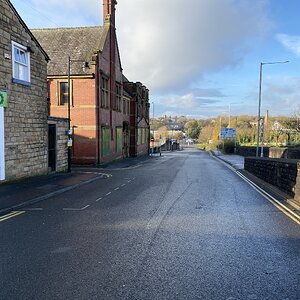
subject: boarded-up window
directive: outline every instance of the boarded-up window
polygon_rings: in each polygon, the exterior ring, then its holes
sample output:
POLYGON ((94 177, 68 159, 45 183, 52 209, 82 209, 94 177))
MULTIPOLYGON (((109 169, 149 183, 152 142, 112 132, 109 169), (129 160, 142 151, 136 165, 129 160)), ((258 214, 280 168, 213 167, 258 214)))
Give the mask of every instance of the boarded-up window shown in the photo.
POLYGON ((118 153, 122 152, 123 146, 123 128, 121 127, 117 127, 116 130, 116 152, 118 153))
POLYGON ((138 128, 138 145, 141 145, 142 143, 142 128, 138 128))
POLYGON ((143 144, 146 144, 147 142, 147 128, 143 128, 143 133, 144 131, 143 136, 143 144))
POLYGON ((106 156, 110 154, 110 128, 108 127, 102 127, 102 157, 106 156))

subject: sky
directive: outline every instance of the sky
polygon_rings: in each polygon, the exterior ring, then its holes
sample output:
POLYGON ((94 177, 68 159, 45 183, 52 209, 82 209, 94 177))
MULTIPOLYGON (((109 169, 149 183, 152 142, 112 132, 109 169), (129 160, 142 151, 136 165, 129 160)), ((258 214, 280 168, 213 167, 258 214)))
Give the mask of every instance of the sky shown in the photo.
MULTIPOLYGON (((258 107, 259 73, 261 62, 278 62, 289 61, 289 63, 263 65, 261 109, 263 115, 268 109, 270 116, 285 115, 292 115, 300 103, 300 28, 299 24, 300 0, 140 0, 119 0, 116 9, 117 34, 124 75, 131 81, 141 81, 150 91, 151 115, 154 111, 155 117, 166 115, 171 116, 185 115, 189 118, 201 119, 222 115, 257 115, 258 107)), ((29 28, 74 27, 102 25, 102 0, 11 0, 15 7, 29 28)))

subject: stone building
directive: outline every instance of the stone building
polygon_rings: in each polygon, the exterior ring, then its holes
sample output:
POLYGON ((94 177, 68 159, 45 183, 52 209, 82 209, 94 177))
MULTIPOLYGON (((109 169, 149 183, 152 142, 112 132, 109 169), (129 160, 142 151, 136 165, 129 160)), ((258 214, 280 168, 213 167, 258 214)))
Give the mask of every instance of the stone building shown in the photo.
POLYGON ((149 149, 150 137, 150 130, 149 115, 150 111, 149 96, 149 91, 142 83, 138 82, 129 82, 124 76, 123 78, 124 90, 131 96, 130 109, 130 156, 134 156, 132 157, 148 154, 149 149))
POLYGON ((48 127, 47 122, 47 66, 48 56, 19 15, 9 0, 0 0, 0 88, 0 180, 10 180, 48 173, 47 134, 48 127))
POLYGON ((122 69, 116 35, 115 22, 115 0, 103 0, 103 26, 70 28, 41 29, 33 30, 34 35, 47 52, 51 60, 48 65, 48 88, 50 100, 50 117, 61 117, 68 118, 68 105, 70 100, 70 118, 73 137, 72 162, 82 164, 97 164, 128 156, 129 152, 129 140, 130 104, 131 98, 123 92, 123 80, 122 69), (70 60, 70 69, 68 64, 70 60))

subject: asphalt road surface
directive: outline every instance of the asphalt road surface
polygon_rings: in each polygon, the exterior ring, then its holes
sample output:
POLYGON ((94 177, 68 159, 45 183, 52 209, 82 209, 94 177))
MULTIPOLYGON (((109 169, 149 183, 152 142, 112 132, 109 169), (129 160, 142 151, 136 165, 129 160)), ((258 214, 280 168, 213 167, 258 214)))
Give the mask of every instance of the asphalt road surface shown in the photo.
POLYGON ((232 171, 206 153, 191 149, 185 151, 170 153, 143 162, 140 166, 119 170, 104 170, 112 174, 112 178, 102 179, 23 209, 21 214, 0 223, 0 299, 229 299, 300 299, 300 231, 298 225, 275 207, 232 171))

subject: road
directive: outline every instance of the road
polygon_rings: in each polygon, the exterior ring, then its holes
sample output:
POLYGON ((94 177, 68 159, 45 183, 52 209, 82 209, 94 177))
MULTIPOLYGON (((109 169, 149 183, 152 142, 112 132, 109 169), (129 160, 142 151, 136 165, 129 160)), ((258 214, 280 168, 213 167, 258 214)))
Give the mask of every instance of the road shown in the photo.
POLYGON ((264 198, 231 170, 204 152, 189 149, 184 151, 165 154, 143 162, 140 166, 119 170, 106 170, 112 177, 96 181, 26 208, 23 213, 0 223, 1 240, 0 249, 0 299, 229 299, 300 299, 300 233, 299 226, 264 198))

